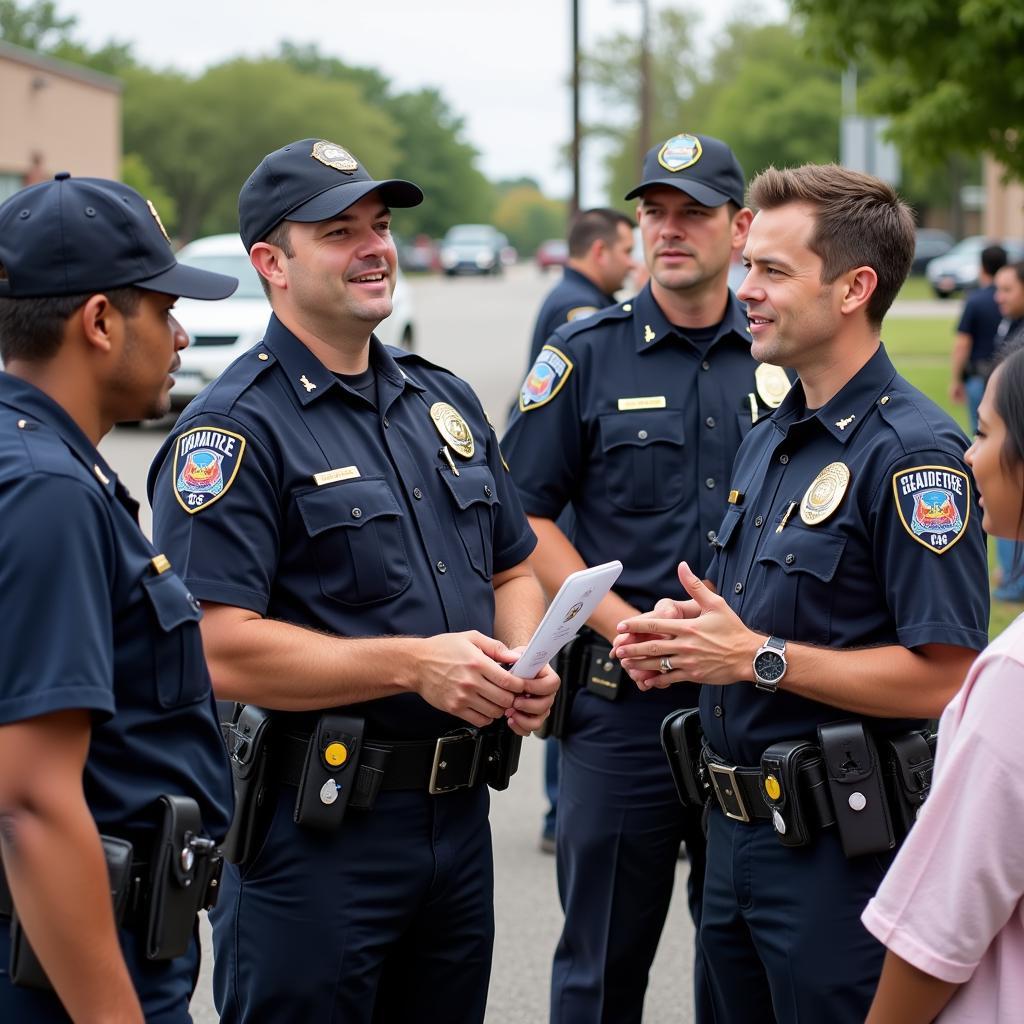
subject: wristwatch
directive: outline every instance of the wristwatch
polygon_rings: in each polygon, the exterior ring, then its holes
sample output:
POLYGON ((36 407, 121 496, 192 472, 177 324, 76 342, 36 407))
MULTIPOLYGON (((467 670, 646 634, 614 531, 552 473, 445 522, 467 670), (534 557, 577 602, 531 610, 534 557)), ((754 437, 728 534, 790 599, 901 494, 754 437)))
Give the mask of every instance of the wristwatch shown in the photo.
POLYGON ((781 680, 787 669, 787 661, 785 655, 786 641, 777 637, 769 636, 764 643, 757 651, 753 659, 753 670, 755 678, 755 688, 768 693, 775 693, 781 680))

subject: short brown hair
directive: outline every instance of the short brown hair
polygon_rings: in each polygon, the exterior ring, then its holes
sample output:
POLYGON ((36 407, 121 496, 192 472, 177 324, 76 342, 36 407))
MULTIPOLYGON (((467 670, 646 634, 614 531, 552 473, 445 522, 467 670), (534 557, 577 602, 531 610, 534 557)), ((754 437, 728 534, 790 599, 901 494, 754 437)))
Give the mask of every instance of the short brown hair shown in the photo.
MULTIPOLYGON (((287 221, 281 221, 260 241, 280 248, 286 258, 290 259, 294 257, 294 251, 290 238, 290 227, 287 221)), ((269 283, 257 270, 257 275, 264 293, 269 301, 271 293, 269 283)))
POLYGON ((870 266, 877 274, 878 284, 866 307, 871 326, 879 326, 909 273, 915 245, 914 219, 910 209, 890 185, 880 179, 833 164, 825 165, 806 164, 801 167, 781 170, 770 167, 755 177, 750 186, 751 205, 758 209, 772 209, 793 203, 806 203, 816 208, 815 227, 808 246, 822 261, 821 281, 827 284, 858 266, 870 266))

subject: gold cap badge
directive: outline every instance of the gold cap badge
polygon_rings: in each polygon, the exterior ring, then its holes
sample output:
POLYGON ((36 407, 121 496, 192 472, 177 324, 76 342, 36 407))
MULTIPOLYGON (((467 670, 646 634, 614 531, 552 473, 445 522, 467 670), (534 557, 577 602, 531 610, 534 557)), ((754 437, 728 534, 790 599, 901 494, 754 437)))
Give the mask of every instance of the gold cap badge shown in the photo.
POLYGON ((467 459, 473 456, 475 449, 474 439, 467 423, 458 411, 448 403, 438 402, 432 405, 430 409, 430 416, 443 440, 458 454, 467 459))
POLYGON ((358 167, 358 162, 349 152, 339 145, 325 140, 319 140, 314 145, 310 156, 327 166, 347 174, 353 173, 358 167))
POLYGON ((171 244, 170 238, 155 206, 152 201, 147 199, 146 204, 162 235, 169 245, 171 244))
POLYGON ((789 390, 791 385, 788 377, 781 367, 766 363, 762 363, 755 369, 755 382, 759 396, 766 406, 773 409, 779 407, 789 390))
POLYGON ((676 172, 691 166, 701 158, 702 152, 702 146, 699 140, 695 136, 688 134, 678 134, 667 140, 661 148, 658 154, 658 163, 671 172, 676 172))
POLYGON ((800 507, 800 516, 804 523, 811 526, 818 525, 828 519, 839 506, 846 492, 851 476, 849 468, 843 462, 834 462, 823 468, 811 483, 804 495, 800 507))

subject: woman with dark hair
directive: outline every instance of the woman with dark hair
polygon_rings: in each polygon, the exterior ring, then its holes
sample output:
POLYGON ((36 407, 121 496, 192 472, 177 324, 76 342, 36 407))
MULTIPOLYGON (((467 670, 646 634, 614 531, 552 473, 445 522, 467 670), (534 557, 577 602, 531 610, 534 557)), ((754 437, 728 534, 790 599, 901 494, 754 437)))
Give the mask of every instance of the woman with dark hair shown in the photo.
MULTIPOLYGON (((1020 769, 1020 723, 1024 718, 1024 614, 1016 619, 975 661, 963 686, 942 715, 934 786, 918 820, 862 918, 866 927, 889 949, 867 1024, 961 1024, 984 1021, 988 1024, 1018 1024, 1024 1017, 1024 774, 1020 769)), ((980 405, 977 435, 965 458, 975 475, 986 532, 1018 542, 1024 537, 1024 349, 1016 347, 993 372, 980 405)))

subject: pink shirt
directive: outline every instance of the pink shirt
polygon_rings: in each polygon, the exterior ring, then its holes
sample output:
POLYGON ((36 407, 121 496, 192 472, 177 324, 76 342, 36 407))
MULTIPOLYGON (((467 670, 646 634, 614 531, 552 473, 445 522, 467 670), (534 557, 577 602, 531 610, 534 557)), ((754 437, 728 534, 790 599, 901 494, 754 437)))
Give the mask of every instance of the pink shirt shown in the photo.
POLYGON ((1024 1019, 1024 696, 1024 619, 1022 615, 978 657, 963 686, 941 717, 935 783, 921 815, 861 919, 870 932, 898 956, 931 976, 962 984, 937 1019, 942 1024, 1020 1024, 1024 1019))

